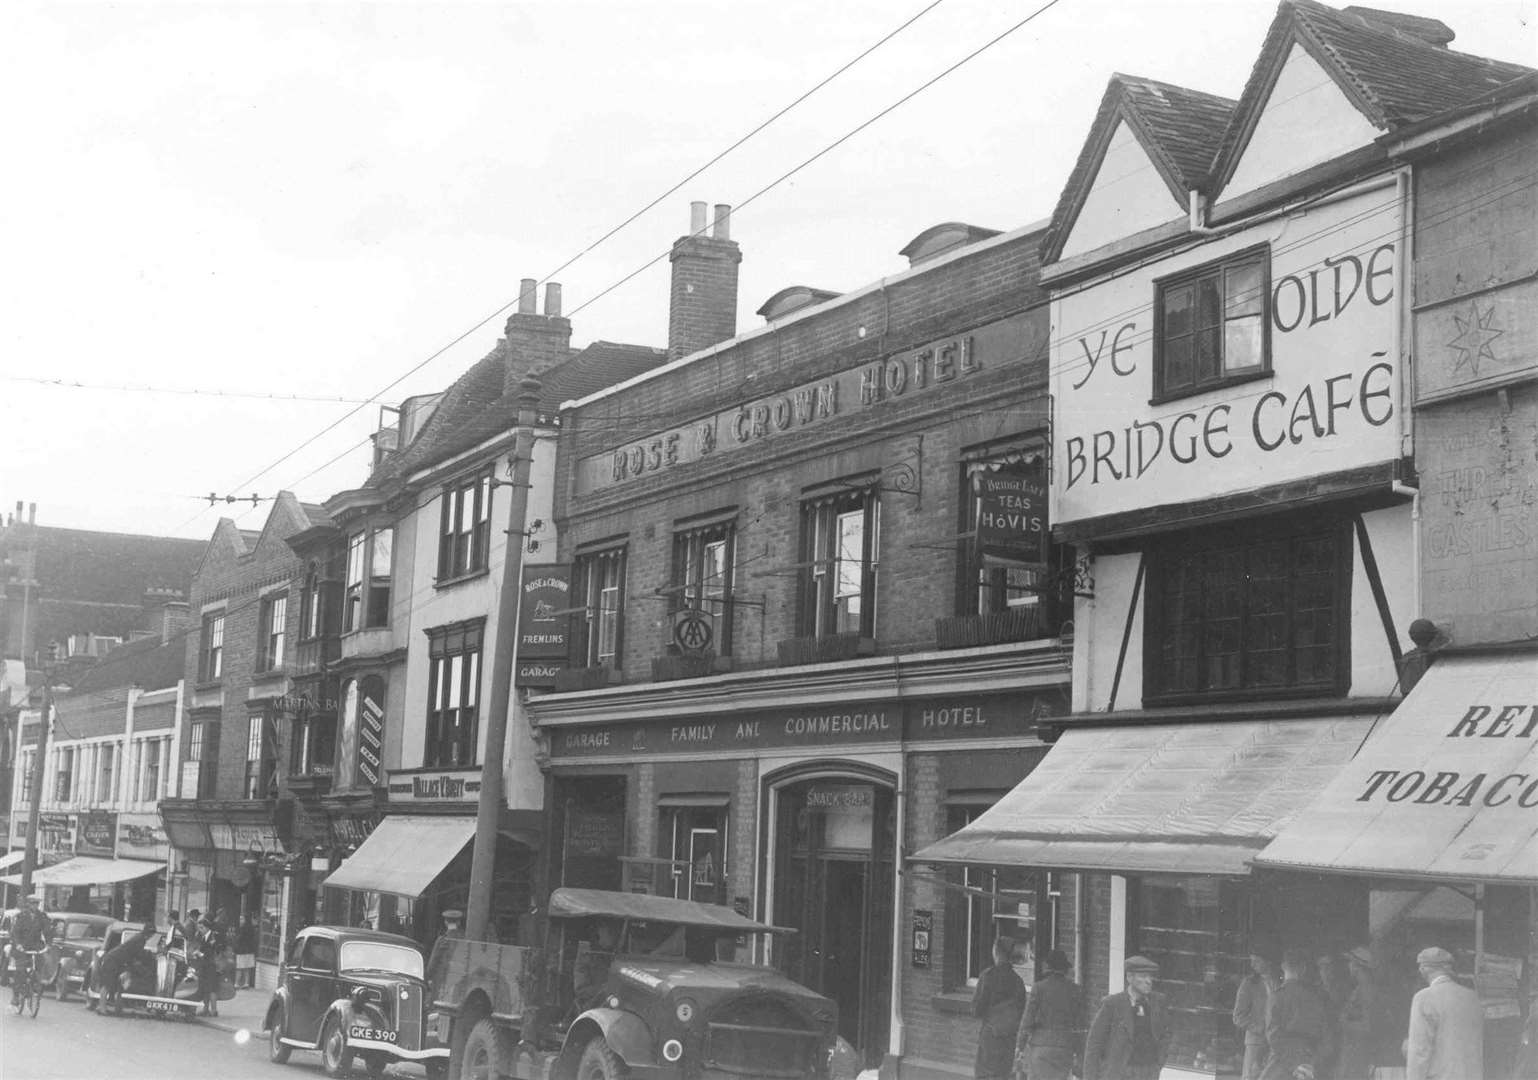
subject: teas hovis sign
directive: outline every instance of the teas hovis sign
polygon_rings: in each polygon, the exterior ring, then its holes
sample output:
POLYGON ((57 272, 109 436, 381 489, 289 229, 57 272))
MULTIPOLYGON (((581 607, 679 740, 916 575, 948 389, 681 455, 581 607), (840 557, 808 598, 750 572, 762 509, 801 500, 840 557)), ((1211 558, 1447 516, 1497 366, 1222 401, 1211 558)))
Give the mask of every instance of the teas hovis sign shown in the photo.
POLYGON ((1052 487, 1054 524, 1241 491, 1392 460, 1399 455, 1401 398, 1395 328, 1399 307, 1398 208, 1393 189, 1386 187, 1258 226, 1053 299, 1051 368, 1054 399, 1052 487))

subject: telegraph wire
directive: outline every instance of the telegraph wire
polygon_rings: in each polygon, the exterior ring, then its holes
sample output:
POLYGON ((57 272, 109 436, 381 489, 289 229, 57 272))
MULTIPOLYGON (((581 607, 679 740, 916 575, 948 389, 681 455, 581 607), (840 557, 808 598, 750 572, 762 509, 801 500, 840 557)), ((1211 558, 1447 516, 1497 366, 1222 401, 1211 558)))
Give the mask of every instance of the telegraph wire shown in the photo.
POLYGON ((368 404, 366 400, 334 396, 271 393, 192 387, 168 387, 143 385, 96 383, 58 377, 16 375, 2 375, 0 379, 12 382, 22 382, 63 389, 69 389, 216 397, 238 399, 331 404, 368 404))
MULTIPOLYGON (((786 106, 665 192, 541 280, 545 280, 576 261, 610 238, 685 184, 696 177, 890 40, 944 0, 933 0, 928 5, 786 106)), ((375 393, 362 403, 278 459, 233 487, 244 488, 316 441, 452 348, 456 346, 517 303, 517 297, 503 304, 375 393)), ((1049 7, 1061 0, 1051 0, 1045 7, 1049 7)), ((632 274, 617 284, 628 281, 632 274)), ((617 285, 600 294, 604 295, 617 285)))

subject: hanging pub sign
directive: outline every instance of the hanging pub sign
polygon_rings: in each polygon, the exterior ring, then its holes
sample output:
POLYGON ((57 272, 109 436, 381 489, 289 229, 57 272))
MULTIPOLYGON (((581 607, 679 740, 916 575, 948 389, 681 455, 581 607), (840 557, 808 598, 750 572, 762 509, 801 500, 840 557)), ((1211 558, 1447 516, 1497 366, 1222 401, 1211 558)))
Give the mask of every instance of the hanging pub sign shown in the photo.
POLYGON ((1023 563, 1046 565, 1049 528, 1047 483, 1045 477, 1017 472, 979 470, 973 474, 974 489, 978 497, 977 540, 980 553, 1023 563))
POLYGON ((570 613, 572 606, 570 595, 571 568, 569 564, 544 564, 523 567, 518 624, 518 639, 514 682, 516 686, 548 688, 555 686, 555 676, 569 664, 570 613))

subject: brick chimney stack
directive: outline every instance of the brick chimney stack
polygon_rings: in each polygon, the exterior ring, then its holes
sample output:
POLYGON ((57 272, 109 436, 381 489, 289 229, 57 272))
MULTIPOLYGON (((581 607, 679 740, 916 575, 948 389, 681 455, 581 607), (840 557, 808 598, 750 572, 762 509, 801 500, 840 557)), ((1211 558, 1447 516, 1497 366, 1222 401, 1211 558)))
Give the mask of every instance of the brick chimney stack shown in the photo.
POLYGON ((670 256, 672 267, 668 339, 668 358, 676 359, 735 336, 739 265, 742 257, 739 247, 729 236, 730 205, 716 204, 712 231, 706 236, 706 202, 692 202, 690 234, 675 241, 670 256))
POLYGON ((553 282, 546 285, 544 314, 536 314, 537 282, 534 278, 521 279, 517 309, 507 320, 505 328, 505 347, 504 396, 515 396, 523 380, 529 376, 538 376, 570 357, 571 322, 561 315, 561 286, 553 282))

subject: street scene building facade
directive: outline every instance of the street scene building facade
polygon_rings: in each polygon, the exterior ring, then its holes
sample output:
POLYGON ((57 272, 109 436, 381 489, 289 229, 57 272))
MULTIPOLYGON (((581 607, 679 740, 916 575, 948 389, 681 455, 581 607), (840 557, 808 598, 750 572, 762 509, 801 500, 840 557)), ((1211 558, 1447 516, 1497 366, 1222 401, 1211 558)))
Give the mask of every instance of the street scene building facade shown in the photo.
POLYGON ((1029 990, 1062 960, 1093 1005, 1152 969, 1168 1009, 1162 1078, 1238 1077, 1247 1053, 1234 1002, 1256 956, 1296 949, 1329 985, 1354 951, 1384 1004, 1360 1060, 1399 1071, 1420 949, 1435 944, 1479 995, 1487 1076, 1512 1077, 1538 986, 1538 284, 1538 72, 1453 51, 1454 30, 1433 18, 1282 0, 1238 99, 1121 73, 1112 77, 1052 217, 1032 224, 941 222, 908 241, 892 274, 848 291, 792 283, 741 321, 731 207, 692 203, 688 231, 672 244, 666 348, 597 341, 574 348, 559 286, 525 279, 501 341, 450 385, 388 409, 359 484, 314 504, 280 493, 258 531, 222 519, 182 581, 132 582, 141 641, 105 622, 41 631, 16 612, 34 563, 5 582, 6 758, 12 876, 35 798, 41 883, 51 906, 157 920, 192 907, 256 925, 257 985, 270 988, 296 932, 316 922, 403 933, 428 949, 489 891, 488 941, 527 946, 555 888, 691 899, 794 934, 741 938, 734 958, 768 964, 836 1004, 847 1068, 922 1079, 974 1075, 980 1030, 973 1006, 996 949, 1029 990), (40 633, 71 642, 50 718, 33 654, 40 633), (478 813, 495 820, 494 870, 474 884, 478 813), (506 706, 506 747, 488 751, 489 715, 506 706), (512 688, 499 702, 492 671, 511 656, 512 688), (31 769, 43 731, 52 735, 39 791, 31 769))

